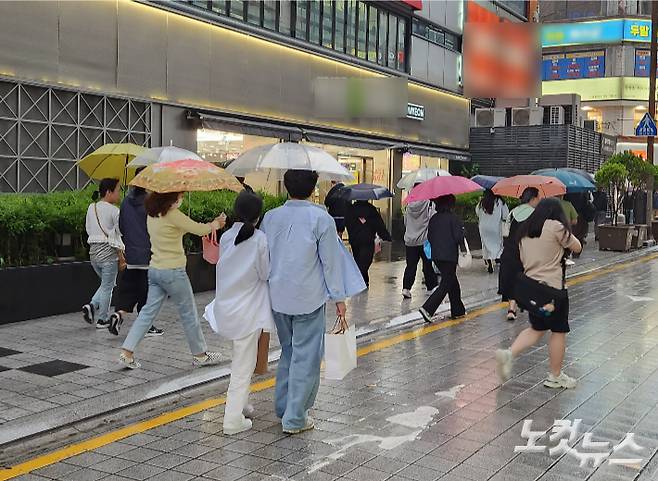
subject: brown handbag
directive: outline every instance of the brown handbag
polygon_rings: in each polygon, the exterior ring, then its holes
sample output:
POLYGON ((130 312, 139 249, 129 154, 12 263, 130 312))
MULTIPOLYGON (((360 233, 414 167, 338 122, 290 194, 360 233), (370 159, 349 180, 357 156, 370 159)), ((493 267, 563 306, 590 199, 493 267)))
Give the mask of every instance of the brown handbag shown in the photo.
POLYGON ((269 355, 270 333, 263 330, 260 335, 258 343, 257 360, 255 369, 255 373, 259 375, 266 374, 268 371, 268 359, 269 355))

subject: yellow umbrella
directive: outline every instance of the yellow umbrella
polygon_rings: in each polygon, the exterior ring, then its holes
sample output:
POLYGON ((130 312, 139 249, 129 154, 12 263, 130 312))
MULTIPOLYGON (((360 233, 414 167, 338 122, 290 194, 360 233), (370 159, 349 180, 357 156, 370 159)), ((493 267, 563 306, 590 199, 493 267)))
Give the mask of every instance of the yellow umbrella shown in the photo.
POLYGON ((161 193, 198 191, 209 191, 226 189, 238 192, 244 189, 241 183, 232 175, 223 169, 208 162, 190 159, 186 159, 169 162, 163 162, 150 165, 136 176, 129 185, 141 187, 154 192, 161 193))
POLYGON ((126 169, 127 164, 134 158, 147 150, 147 148, 131 143, 124 143, 120 144, 108 144, 104 145, 92 153, 79 160, 77 164, 89 177, 93 179, 114 178, 119 179, 125 183, 134 176, 134 170, 130 169, 126 169))

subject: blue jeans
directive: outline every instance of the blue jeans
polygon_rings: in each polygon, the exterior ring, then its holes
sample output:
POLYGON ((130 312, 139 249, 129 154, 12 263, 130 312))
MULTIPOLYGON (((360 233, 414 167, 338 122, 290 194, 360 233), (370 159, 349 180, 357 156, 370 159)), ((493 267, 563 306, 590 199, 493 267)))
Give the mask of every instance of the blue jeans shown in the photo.
POLYGON ((90 304, 94 307, 96 319, 106 321, 108 317, 112 294, 115 285, 118 272, 118 261, 114 261, 103 263, 98 263, 91 261, 92 267, 102 282, 99 287, 91 299, 90 304))
POLYGON ((158 314, 165 300, 169 296, 176 307, 192 354, 201 354, 206 352, 207 346, 201 329, 192 288, 186 272, 184 268, 170 269, 161 269, 149 268, 148 275, 149 288, 146 304, 141 310, 137 318, 134 322, 123 344, 122 348, 132 353, 142 340, 158 314))
POLYGON ((304 427, 306 423, 306 411, 312 407, 318 391, 320 382, 320 367, 324 352, 325 314, 325 305, 310 314, 296 315, 290 315, 273 312, 275 322, 282 351, 277 370, 275 394, 275 411, 277 416, 282 419, 282 425, 284 429, 299 429, 304 427))

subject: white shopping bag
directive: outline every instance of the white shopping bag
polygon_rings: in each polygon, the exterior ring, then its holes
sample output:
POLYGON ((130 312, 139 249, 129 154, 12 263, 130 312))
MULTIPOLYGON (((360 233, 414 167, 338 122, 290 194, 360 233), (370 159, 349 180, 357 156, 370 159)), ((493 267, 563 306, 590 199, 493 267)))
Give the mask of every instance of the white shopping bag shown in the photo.
POLYGON ((335 329, 330 332, 325 334, 325 379, 337 380, 341 380, 352 370, 356 368, 357 364, 356 333, 355 327, 352 325, 341 334, 335 329))

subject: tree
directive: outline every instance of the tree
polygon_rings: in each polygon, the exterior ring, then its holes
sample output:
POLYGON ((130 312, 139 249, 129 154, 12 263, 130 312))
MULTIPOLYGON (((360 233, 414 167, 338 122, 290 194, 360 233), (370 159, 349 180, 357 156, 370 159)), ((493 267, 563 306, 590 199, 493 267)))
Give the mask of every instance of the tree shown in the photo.
POLYGON ((629 173, 624 163, 612 159, 616 156, 621 154, 616 154, 612 158, 605 162, 595 174, 595 180, 599 186, 608 192, 608 200, 609 206, 612 212, 612 217, 613 225, 617 225, 618 213, 622 208, 628 181, 629 173))

